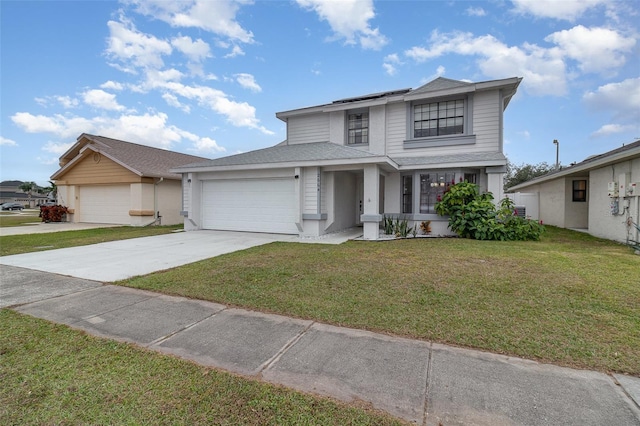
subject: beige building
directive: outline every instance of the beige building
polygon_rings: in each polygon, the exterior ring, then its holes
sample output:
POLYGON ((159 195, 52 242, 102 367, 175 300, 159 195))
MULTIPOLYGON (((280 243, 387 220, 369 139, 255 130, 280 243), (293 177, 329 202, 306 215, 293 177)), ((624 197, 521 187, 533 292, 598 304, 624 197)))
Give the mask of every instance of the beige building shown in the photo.
POLYGON ((58 191, 58 204, 68 207, 67 221, 74 222, 116 224, 139 226, 155 223, 164 225, 181 223, 183 219, 180 214, 182 207, 181 176, 168 170, 189 163, 207 161, 203 158, 95 135, 82 134, 71 148, 60 157, 60 169, 52 175, 51 179, 56 183, 58 191))

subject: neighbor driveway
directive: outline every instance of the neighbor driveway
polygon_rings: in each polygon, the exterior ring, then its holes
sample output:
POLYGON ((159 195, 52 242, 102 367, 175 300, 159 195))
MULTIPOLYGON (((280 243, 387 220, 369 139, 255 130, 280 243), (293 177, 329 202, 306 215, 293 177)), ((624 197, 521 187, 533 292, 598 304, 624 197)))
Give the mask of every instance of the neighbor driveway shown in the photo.
POLYGON ((236 232, 214 231, 192 231, 115 241, 83 246, 13 255, 0 257, 0 264, 25 268, 103 282, 111 282, 175 267, 224 254, 277 241, 299 241, 298 236, 236 232))

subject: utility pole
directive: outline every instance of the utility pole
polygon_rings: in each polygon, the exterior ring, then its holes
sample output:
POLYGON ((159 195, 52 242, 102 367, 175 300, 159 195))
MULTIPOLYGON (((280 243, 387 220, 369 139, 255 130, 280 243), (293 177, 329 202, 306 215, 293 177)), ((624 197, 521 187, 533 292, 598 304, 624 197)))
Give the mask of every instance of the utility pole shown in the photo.
POLYGON ((559 169, 559 143, 557 139, 554 139, 553 142, 554 145, 556 145, 556 161, 555 166, 556 170, 559 169))

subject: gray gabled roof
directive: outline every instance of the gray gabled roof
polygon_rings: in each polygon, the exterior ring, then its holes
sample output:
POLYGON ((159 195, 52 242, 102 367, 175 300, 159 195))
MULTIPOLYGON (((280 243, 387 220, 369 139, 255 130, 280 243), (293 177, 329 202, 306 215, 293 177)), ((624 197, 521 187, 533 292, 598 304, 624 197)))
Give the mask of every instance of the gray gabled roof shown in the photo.
POLYGON ((79 136, 76 144, 60 157, 62 167, 52 175, 52 179, 57 179, 73 167, 75 163, 82 159, 83 150, 88 150, 99 153, 142 177, 147 177, 175 179, 179 179, 180 175, 170 172, 170 169, 184 164, 207 160, 205 158, 134 143, 85 133, 79 136))
POLYGON ((275 146, 211 160, 189 164, 172 170, 179 172, 188 169, 207 167, 242 166, 283 163, 320 162, 325 162, 335 160, 355 160, 380 159, 381 156, 354 148, 327 142, 286 145, 279 144, 275 146))
POLYGON ((439 77, 434 80, 416 89, 411 91, 411 94, 425 93, 444 90, 448 90, 456 88, 465 87, 470 87, 476 84, 467 82, 450 79, 442 77, 439 77))

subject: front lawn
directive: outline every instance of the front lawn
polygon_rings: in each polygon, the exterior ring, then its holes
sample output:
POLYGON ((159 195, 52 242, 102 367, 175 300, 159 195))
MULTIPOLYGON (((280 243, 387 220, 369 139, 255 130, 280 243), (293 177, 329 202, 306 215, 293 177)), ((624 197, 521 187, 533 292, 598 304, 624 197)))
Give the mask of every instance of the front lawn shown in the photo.
POLYGON ((21 212, 12 212, 4 211, 0 212, 0 227, 8 227, 23 226, 31 224, 36 224, 41 222, 41 218, 38 216, 39 212, 26 210, 21 212))
POLYGON ((34 234, 4 236, 0 236, 0 256, 2 256, 69 247, 79 246, 111 241, 165 234, 181 229, 183 225, 169 225, 163 226, 133 227, 129 226, 102 228, 34 234))
POLYGON ((462 239, 413 239, 384 242, 353 241, 337 246, 293 243, 275 243, 202 261, 167 271, 130 279, 118 284, 340 325, 490 351, 575 367, 640 375, 640 259, 629 247, 568 230, 549 227, 540 242, 499 242, 462 239))
POLYGON ((70 328, 5 310, 0 310, 0 380, 2 387, 0 394, 0 425, 113 425, 117 424, 184 425, 402 425, 401 421, 380 413, 349 406, 325 398, 315 397, 208 368, 180 359, 152 352, 132 345, 96 338, 70 328))

